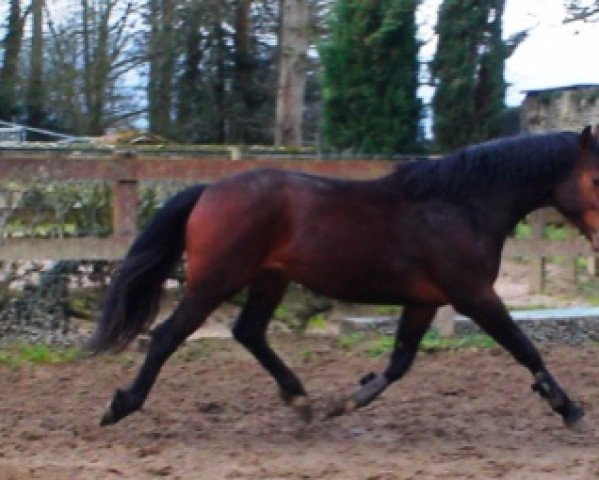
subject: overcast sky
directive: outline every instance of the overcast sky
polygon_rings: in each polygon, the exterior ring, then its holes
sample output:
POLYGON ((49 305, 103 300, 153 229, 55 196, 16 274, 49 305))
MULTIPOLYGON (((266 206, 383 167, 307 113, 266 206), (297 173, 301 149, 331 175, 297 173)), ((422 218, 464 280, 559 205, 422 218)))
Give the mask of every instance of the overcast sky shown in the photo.
MULTIPOLYGON (((595 83, 599 84, 599 68, 597 64, 599 56, 599 24, 576 22, 564 25, 563 21, 566 16, 563 0, 507 0, 504 15, 504 38, 524 29, 529 29, 529 35, 506 62, 505 79, 510 84, 505 101, 511 106, 519 105, 523 98, 522 90, 554 87, 574 84, 595 83)), ((432 38, 431 42, 423 47, 422 56, 426 60, 434 53, 435 45, 432 28, 436 21, 437 11, 440 0, 425 0, 421 6, 419 16, 423 38, 427 40, 432 38)), ((424 89, 423 96, 429 96, 431 92, 424 89)))
POLYGON ((599 24, 595 23, 574 22, 564 25, 563 20, 566 15, 562 0, 508 0, 504 20, 504 27, 506 34, 532 26, 529 36, 506 63, 506 80, 515 84, 508 93, 507 101, 512 104, 521 102, 519 90, 551 87, 574 84, 595 83, 599 84, 599 69, 598 65, 599 49, 599 24))

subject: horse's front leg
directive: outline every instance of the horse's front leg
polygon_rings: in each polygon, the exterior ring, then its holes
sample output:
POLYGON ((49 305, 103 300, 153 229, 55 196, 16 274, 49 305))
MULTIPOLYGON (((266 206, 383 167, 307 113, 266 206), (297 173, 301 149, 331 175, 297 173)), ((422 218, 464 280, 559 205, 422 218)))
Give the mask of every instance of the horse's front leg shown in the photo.
POLYGON ((516 360, 531 372, 535 380, 532 389, 546 399, 553 410, 561 415, 566 426, 572 430, 582 432, 589 429, 590 425, 585 418, 584 410, 572 401, 547 369, 540 354, 533 344, 515 323, 501 300, 491 286, 477 293, 469 295, 466 299, 458 299, 454 304, 457 310, 470 317, 484 330, 504 348, 511 353, 516 360))
POLYGON ((361 387, 348 397, 334 400, 326 414, 327 418, 341 415, 366 406, 376 398, 392 383, 400 379, 409 369, 413 362, 421 340, 433 320, 437 307, 431 306, 423 306, 407 305, 404 309, 396 332, 394 349, 392 353, 388 367, 384 372, 379 374, 371 373, 362 378, 360 382, 361 387))
POLYGON ((152 331, 150 344, 144 361, 137 375, 131 385, 125 389, 117 389, 114 396, 101 420, 101 426, 113 424, 130 414, 140 409, 145 401, 151 389, 162 366, 170 356, 190 334, 194 332, 203 322, 215 305, 208 307, 196 298, 191 296, 185 296, 170 317, 152 331))

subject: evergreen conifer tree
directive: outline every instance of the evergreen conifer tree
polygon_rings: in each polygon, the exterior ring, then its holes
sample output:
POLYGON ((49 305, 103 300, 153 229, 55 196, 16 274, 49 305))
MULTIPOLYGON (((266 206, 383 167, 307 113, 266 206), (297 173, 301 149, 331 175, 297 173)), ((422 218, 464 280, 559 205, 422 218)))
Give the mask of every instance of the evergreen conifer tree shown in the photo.
POLYGON ((501 24, 505 0, 444 0, 439 10, 437 27, 438 39, 437 51, 431 65, 431 72, 436 88, 433 99, 434 131, 436 142, 441 149, 453 149, 468 144, 482 141, 500 134, 502 114, 505 108, 504 99, 506 86, 503 75, 505 58, 515 49, 502 39, 502 29, 501 24))
POLYGON ((325 145, 338 149, 347 149, 364 153, 391 153, 413 151, 417 148, 420 129, 421 103, 417 96, 418 80, 418 54, 419 44, 416 38, 415 12, 418 0, 337 0, 333 8, 330 23, 330 35, 320 49, 323 66, 322 88, 324 106, 323 133, 325 145))

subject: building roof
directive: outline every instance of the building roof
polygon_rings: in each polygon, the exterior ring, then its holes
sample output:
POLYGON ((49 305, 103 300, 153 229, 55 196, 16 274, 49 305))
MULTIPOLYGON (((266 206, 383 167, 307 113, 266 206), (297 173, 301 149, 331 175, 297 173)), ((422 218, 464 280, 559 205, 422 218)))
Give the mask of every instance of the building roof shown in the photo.
POLYGON ((599 83, 595 83, 593 84, 577 84, 562 86, 523 90, 520 92, 533 96, 544 92, 567 91, 589 89, 599 89, 599 83))

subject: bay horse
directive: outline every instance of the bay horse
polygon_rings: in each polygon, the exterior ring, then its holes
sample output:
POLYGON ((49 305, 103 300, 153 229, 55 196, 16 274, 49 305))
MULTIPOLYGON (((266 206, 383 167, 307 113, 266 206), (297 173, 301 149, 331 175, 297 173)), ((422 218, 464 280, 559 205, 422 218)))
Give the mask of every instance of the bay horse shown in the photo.
POLYGON ((248 286, 247 300, 233 328, 233 337, 250 351, 277 383, 283 400, 296 409, 305 420, 312 418, 309 398, 300 380, 273 350, 266 339, 267 324, 291 280, 323 295, 351 302, 399 304, 404 306, 389 364, 382 373, 367 375, 353 394, 334 405, 328 415, 339 415, 366 406, 409 370, 423 336, 439 307, 448 304, 475 322, 532 373, 535 389, 563 419, 566 426, 578 431, 586 426, 583 408, 570 399, 547 368, 537 349, 516 325, 494 289, 504 241, 526 214, 540 207, 554 206, 589 239, 594 250, 599 250, 599 149, 597 135, 589 126, 580 133, 567 132, 511 137, 467 147, 436 161, 424 160, 400 164, 388 175, 370 181, 345 180, 274 169, 255 170, 232 175, 210 185, 194 185, 169 199, 135 240, 110 285, 98 324, 88 346, 94 353, 122 349, 154 320, 164 280, 184 252, 186 256, 186 284, 183 298, 170 316, 153 330, 146 358, 129 388, 117 390, 100 424, 109 426, 142 407, 164 362, 221 302, 248 286))

